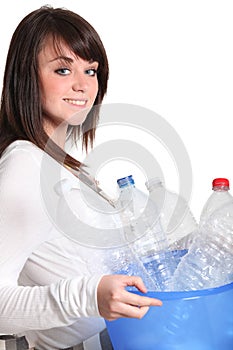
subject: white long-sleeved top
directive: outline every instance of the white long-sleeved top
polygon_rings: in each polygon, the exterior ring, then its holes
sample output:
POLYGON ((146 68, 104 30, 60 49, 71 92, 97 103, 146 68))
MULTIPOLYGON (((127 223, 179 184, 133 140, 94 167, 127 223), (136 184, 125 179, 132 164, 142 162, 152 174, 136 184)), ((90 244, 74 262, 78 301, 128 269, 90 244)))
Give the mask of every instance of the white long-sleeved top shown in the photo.
MULTIPOLYGON (((59 197, 53 189, 57 181, 66 178, 73 182, 78 183, 77 179, 44 152, 30 142, 26 141, 14 141, 5 151, 0 159, 0 334, 25 334, 31 346, 35 346, 39 349, 51 350, 75 345, 102 330, 105 326, 104 320, 100 317, 97 302, 97 288, 99 281, 103 274, 100 267, 94 275, 88 263, 88 257, 92 257, 92 262, 97 250, 79 244, 78 240, 69 237, 56 225, 57 205, 59 197)), ((82 204, 81 197, 77 188, 77 197, 82 204)), ((85 205, 79 209, 84 210, 85 205)))

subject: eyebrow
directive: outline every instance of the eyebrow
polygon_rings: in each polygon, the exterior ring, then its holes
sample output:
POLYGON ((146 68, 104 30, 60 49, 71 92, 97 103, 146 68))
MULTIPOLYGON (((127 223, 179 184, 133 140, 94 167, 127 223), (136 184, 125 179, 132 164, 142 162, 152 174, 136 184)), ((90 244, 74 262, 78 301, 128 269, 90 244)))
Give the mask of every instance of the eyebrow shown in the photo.
MULTIPOLYGON (((58 60, 62 60, 70 63, 73 63, 74 61, 71 57, 63 56, 59 56, 55 58, 49 61, 49 62, 53 62, 58 60)), ((98 63, 98 61, 92 60, 92 59, 88 61, 89 64, 96 63, 94 62, 98 63)))
POLYGON ((59 60, 63 60, 68 62, 73 63, 74 60, 72 58, 65 56, 59 56, 55 58, 49 61, 49 62, 53 62, 59 60))

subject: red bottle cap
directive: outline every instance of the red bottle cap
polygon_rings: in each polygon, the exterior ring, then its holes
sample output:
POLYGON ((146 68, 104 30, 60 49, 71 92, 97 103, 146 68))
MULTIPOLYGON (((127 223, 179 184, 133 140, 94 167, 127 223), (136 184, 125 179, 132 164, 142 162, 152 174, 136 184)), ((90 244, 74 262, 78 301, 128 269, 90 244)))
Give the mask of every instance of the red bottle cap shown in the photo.
POLYGON ((225 178, 217 178, 213 180, 212 185, 213 189, 215 187, 228 187, 229 189, 229 180, 225 178))

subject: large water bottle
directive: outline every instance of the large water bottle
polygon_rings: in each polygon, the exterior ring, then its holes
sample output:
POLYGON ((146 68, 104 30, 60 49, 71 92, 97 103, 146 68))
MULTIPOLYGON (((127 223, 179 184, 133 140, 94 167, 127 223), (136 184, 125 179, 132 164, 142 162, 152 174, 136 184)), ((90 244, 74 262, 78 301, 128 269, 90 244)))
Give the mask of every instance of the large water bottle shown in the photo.
POLYGON ((162 229, 156 207, 147 194, 137 188, 132 175, 125 177, 117 180, 120 192, 118 202, 117 204, 119 208, 121 218, 124 226, 125 238, 131 248, 132 256, 137 257, 142 263, 146 270, 147 274, 153 282, 153 288, 159 290, 168 290, 175 267, 175 262, 172 255, 168 250, 168 242, 165 234, 162 229))
POLYGON ((233 201, 233 198, 229 191, 230 189, 230 184, 228 179, 226 178, 217 178, 212 181, 212 189, 213 191, 204 206, 201 213, 199 226, 202 227, 206 222, 212 213, 218 208, 222 207, 223 205, 233 201))
MULTIPOLYGON (((195 238, 189 249, 188 253, 183 257, 174 274, 173 283, 173 290, 191 290, 212 288, 224 285, 233 281, 233 198, 227 195, 227 200, 216 200, 223 197, 215 195, 211 199, 205 207, 202 218, 204 218, 200 228, 199 229, 199 233, 195 238), (210 208, 209 203, 212 203, 212 210, 206 210, 206 208, 210 208), (209 213, 205 217, 204 213, 209 213)), ((224 180, 224 184, 228 183, 224 180)), ((216 184, 217 180, 213 182, 216 184)), ((226 187, 230 186, 222 186, 226 187)))
POLYGON ((186 200, 180 195, 165 188, 160 178, 153 178, 146 181, 146 186, 149 192, 150 197, 156 205, 162 227, 164 232, 166 233, 169 244, 169 248, 173 250, 177 250, 188 249, 192 242, 192 241, 196 234, 198 227, 198 225, 192 213, 186 200))
MULTIPOLYGON (((55 221, 60 232, 73 241, 73 250, 78 249, 79 254, 79 258, 84 260, 87 268, 90 273, 114 274, 122 274, 142 276, 145 284, 149 290, 154 288, 154 283, 148 274, 144 266, 137 256, 132 254, 132 250, 127 239, 125 237, 125 233, 122 227, 122 222, 117 209, 113 207, 97 193, 85 185, 79 186, 71 178, 64 178, 55 185, 54 189, 58 196, 55 221), (77 245, 86 248, 77 248, 77 245)), ((128 289, 134 289, 134 287, 128 287, 128 289)))

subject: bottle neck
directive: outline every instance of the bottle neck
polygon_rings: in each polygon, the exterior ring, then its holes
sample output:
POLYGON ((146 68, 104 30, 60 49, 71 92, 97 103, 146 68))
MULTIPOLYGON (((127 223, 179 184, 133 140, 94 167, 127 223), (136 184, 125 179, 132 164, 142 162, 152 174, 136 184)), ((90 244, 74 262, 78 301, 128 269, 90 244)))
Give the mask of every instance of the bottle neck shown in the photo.
POLYGON ((227 186, 214 186, 213 189, 213 191, 218 192, 228 192, 229 191, 229 187, 227 186))
POLYGON ((163 183, 159 183, 159 184, 152 185, 147 187, 148 191, 151 192, 157 189, 164 189, 163 185, 161 184, 163 183))
POLYGON ((154 182, 156 183, 146 183, 146 187, 148 191, 148 192, 152 192, 156 190, 158 190, 165 189, 162 182, 156 182, 158 183, 154 182))
POLYGON ((119 190, 122 191, 130 189, 135 188, 135 185, 131 183, 129 183, 119 186, 119 190))
POLYGON ((163 186, 161 179, 157 177, 154 178, 152 178, 147 181, 146 182, 145 184, 148 191, 150 192, 158 188, 164 187, 163 186))

